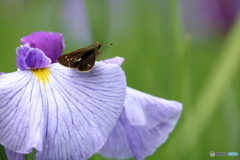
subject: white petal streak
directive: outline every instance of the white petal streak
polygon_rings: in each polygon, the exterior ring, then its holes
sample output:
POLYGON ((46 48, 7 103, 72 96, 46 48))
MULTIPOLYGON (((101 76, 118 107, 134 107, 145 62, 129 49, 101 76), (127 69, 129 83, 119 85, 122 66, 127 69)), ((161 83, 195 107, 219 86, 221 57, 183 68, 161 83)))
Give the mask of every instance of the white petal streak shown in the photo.
POLYGON ((40 87, 38 82, 36 81, 31 72, 27 71, 20 71, 16 72, 2 75, 0 79, 0 143, 6 147, 10 149, 19 153, 29 153, 33 147, 39 150, 42 150, 42 144, 43 118, 42 106, 43 104, 40 87))
POLYGON ((101 63, 103 62, 96 62, 94 69, 90 72, 85 73, 81 73, 74 69, 63 67, 58 64, 53 64, 51 68, 52 75, 50 79, 49 87, 47 87, 48 107, 49 111, 47 116, 48 120, 48 124, 46 133, 47 139, 46 137, 44 148, 42 153, 38 153, 37 157, 43 160, 82 159, 86 159, 88 158, 102 147, 117 121, 122 109, 124 101, 126 89, 126 83, 124 74, 120 67, 116 65, 101 63))

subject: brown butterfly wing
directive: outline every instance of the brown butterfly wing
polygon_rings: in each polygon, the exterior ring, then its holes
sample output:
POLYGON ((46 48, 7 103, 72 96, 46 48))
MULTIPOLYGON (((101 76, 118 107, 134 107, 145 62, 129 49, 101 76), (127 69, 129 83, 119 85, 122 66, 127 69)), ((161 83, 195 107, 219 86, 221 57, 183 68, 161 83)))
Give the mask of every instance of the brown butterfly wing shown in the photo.
POLYGON ((77 68, 78 64, 81 60, 82 56, 85 55, 91 54, 91 53, 95 51, 92 49, 87 50, 88 47, 84 47, 84 48, 79 49, 66 54, 62 55, 61 56, 57 58, 58 63, 59 63, 64 66, 66 67, 73 68, 77 68))
POLYGON ((97 56, 101 54, 101 51, 98 50, 101 48, 101 44, 100 42, 96 42, 91 45, 87 47, 82 48, 71 52, 67 54, 61 56, 57 58, 57 61, 62 65, 66 67, 73 68, 77 68, 80 72, 84 72, 91 71, 94 66, 95 62, 97 56))
POLYGON ((87 72, 92 70, 95 64, 95 62, 97 54, 96 52, 92 52, 91 54, 85 55, 83 56, 80 62, 79 62, 77 67, 78 71, 83 72, 87 72))

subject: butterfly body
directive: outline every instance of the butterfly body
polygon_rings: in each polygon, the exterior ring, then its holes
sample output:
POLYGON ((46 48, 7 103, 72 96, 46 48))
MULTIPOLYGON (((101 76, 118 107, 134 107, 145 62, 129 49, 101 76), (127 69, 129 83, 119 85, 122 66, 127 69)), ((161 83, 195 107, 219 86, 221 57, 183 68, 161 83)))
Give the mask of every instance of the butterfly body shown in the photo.
POLYGON ((101 46, 101 43, 99 42, 94 42, 93 44, 87 47, 81 48, 79 49, 63 55, 57 58, 58 63, 59 63, 64 66, 69 68, 78 69, 78 71, 83 72, 88 72, 92 70, 95 64, 95 61, 98 56, 102 53, 100 50, 101 46))

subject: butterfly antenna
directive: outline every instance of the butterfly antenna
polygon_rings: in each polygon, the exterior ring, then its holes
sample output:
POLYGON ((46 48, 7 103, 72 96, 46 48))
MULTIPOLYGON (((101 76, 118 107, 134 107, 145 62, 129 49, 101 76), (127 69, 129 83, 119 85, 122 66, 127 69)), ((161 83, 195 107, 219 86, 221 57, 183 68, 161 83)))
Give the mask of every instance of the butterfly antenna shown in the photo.
POLYGON ((113 45, 113 43, 109 43, 111 44, 101 44, 104 45, 113 45))

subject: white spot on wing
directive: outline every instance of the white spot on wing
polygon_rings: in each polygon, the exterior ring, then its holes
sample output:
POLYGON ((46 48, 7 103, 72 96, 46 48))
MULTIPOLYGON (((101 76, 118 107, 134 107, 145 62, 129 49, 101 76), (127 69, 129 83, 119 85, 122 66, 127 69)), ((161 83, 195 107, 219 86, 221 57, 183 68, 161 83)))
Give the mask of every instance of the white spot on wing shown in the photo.
POLYGON ((74 62, 80 62, 81 60, 81 58, 78 59, 74 58, 74 62))

